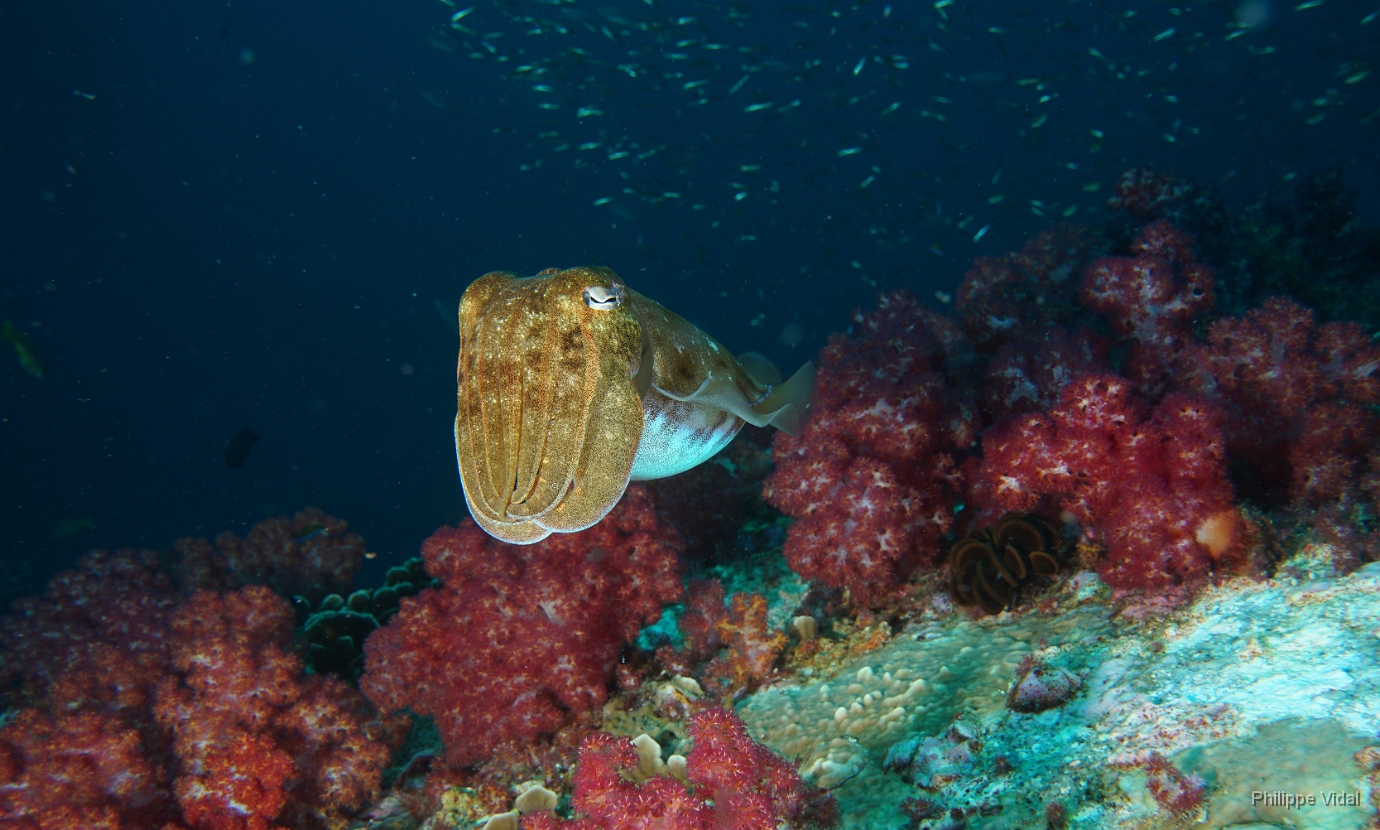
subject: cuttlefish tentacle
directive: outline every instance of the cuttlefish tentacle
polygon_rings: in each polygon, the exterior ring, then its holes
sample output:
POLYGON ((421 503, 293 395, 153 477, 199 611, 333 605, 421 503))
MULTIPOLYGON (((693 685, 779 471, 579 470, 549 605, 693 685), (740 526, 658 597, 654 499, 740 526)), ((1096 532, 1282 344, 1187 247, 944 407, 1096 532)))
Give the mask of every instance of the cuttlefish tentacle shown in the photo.
POLYGON ((676 474, 708 459, 731 440, 745 422, 798 432, 814 397, 813 365, 807 364, 785 383, 763 357, 745 355, 741 364, 727 349, 684 319, 630 289, 608 268, 548 269, 529 279, 505 271, 488 274, 469 286, 461 303, 456 450, 466 500, 477 523, 492 535, 511 543, 534 543, 552 532, 574 532, 598 522, 614 507, 630 481, 676 474))

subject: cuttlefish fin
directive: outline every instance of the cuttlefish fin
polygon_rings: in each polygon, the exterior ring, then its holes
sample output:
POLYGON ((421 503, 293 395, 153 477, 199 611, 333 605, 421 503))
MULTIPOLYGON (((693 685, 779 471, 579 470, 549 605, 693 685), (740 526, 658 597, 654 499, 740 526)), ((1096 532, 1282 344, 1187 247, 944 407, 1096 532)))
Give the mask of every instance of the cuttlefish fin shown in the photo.
POLYGON ((757 418, 746 417, 743 419, 757 426, 773 426, 794 437, 798 436, 816 400, 816 387, 815 368, 812 362, 807 361, 791 378, 774 385, 767 396, 752 406, 751 410, 757 418))
POLYGON ((716 373, 709 375, 693 393, 684 397, 666 393, 671 398, 724 410, 757 427, 773 426, 793 436, 797 436, 815 400, 815 370, 812 362, 807 362, 789 379, 771 388, 769 393, 756 402, 750 401, 736 383, 726 376, 716 373))
POLYGON ((747 373, 751 379, 763 388, 772 388, 782 383, 783 379, 779 369, 766 357, 756 352, 748 351, 737 356, 738 363, 747 373))

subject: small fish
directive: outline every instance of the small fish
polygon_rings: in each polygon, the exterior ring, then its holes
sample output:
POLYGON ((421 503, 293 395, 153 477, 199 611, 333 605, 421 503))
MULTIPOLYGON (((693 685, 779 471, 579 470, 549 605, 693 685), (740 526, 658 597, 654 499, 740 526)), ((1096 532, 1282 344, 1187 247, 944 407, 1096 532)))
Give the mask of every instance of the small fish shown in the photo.
POLYGON ((19 362, 24 371, 36 378, 43 378, 45 371, 45 365, 41 355, 33 342, 27 334, 17 329, 7 318, 0 327, 0 339, 11 343, 15 350, 19 362))
POLYGON ((471 6, 471 7, 455 12, 451 17, 451 22, 455 23, 472 13, 475 7, 471 6))
POLYGON ((314 538, 326 535, 330 532, 328 527, 317 523, 307 525, 301 529, 295 538, 296 544, 301 544, 314 538))
POLYGON ((58 522, 52 529, 51 537, 58 540, 73 537, 84 531, 94 529, 94 522, 89 516, 80 518, 69 518, 58 522))
POLYGON ((224 451, 224 459, 227 466, 232 469, 237 469, 243 466, 249 454, 253 444, 258 440, 258 436, 248 427, 239 431, 228 441, 224 451))
POLYGON ((978 242, 987 232, 990 228, 990 223, 981 227, 976 233, 973 238, 973 242, 978 242))

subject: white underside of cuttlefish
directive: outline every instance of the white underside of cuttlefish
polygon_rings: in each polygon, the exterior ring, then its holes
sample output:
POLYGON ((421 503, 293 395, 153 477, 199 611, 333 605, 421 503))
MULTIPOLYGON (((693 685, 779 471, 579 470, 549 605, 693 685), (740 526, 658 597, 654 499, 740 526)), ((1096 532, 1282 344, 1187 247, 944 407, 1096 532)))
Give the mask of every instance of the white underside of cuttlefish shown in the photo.
POLYGON ((766 360, 756 355, 733 356, 721 344, 669 310, 627 288, 611 269, 592 267, 545 271, 533 278, 495 271, 471 284, 461 301, 456 436, 457 458, 467 503, 474 520, 497 539, 520 544, 536 542, 553 532, 575 532, 596 524, 617 504, 629 482, 671 476, 706 461, 728 444, 746 422, 798 433, 812 401, 815 370, 808 363, 785 383, 766 360))

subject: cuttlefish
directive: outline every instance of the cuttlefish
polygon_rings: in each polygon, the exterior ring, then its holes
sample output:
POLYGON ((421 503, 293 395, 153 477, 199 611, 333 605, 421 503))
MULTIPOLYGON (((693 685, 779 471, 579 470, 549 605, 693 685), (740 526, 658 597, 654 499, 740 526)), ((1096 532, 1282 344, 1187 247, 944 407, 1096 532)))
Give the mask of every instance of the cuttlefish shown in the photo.
POLYGON ((459 307, 458 401, 454 435, 461 480, 472 518, 488 533, 509 543, 532 544, 551 534, 575 532, 596 524, 612 510, 631 481, 666 477, 694 467, 724 448, 746 422, 798 434, 814 398, 814 366, 808 362, 786 382, 765 358, 748 352, 736 359, 724 346, 678 315, 631 289, 608 267, 579 267, 566 270, 548 269, 531 278, 508 272, 489 272, 466 288, 459 307))

